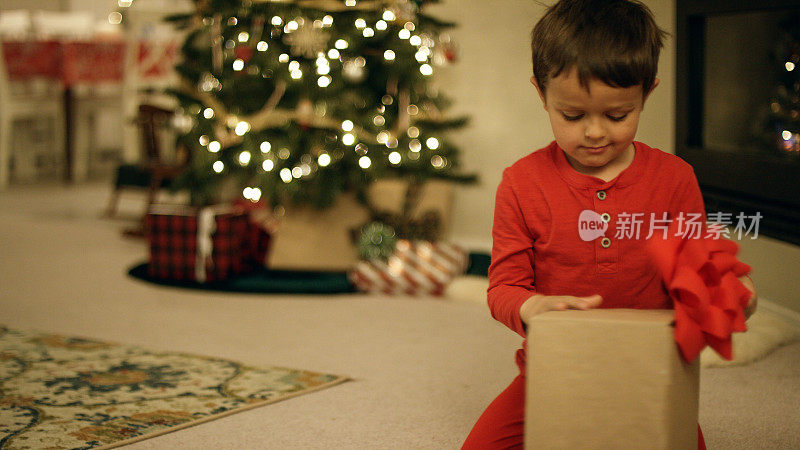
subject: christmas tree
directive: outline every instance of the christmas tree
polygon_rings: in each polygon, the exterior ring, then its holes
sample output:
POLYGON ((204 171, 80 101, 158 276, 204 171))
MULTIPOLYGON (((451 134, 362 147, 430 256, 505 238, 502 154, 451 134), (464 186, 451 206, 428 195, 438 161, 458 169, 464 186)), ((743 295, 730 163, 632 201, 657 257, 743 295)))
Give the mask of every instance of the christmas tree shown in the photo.
POLYGON ((800 30, 797 26, 800 16, 794 15, 782 22, 779 28, 779 36, 776 42, 774 53, 775 67, 777 74, 778 84, 760 123, 757 134, 765 141, 770 148, 774 148, 783 155, 800 156, 800 30))
POLYGON ((449 101, 430 84, 438 68, 454 59, 453 46, 444 32, 455 25, 426 15, 423 8, 437 0, 195 0, 196 12, 168 19, 187 31, 179 66, 180 87, 172 91, 179 101, 184 116, 181 144, 191 149, 191 165, 177 183, 192 192, 192 204, 203 205, 218 201, 222 186, 234 186, 239 194, 253 201, 265 200, 273 206, 292 204, 328 208, 342 193, 353 192, 371 210, 366 193, 372 181, 399 176, 410 181, 405 203, 412 204, 420 184, 435 177, 470 183, 475 177, 458 173, 458 150, 447 140, 447 132, 465 126, 466 118, 445 116, 449 101))

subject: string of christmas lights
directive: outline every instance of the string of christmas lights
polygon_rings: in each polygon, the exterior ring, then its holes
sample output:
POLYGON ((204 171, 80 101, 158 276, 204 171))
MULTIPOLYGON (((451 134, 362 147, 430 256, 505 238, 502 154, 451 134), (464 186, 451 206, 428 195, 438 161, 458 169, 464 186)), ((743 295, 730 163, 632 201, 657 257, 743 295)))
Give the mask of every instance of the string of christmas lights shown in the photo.
POLYGON ((800 14, 793 14, 786 18, 779 26, 773 56, 778 83, 768 105, 762 113, 763 118, 756 123, 759 128, 756 132, 771 148, 775 148, 782 156, 797 157, 800 153, 800 67, 800 30, 797 25, 800 20, 800 14))
POLYGON ((466 124, 466 118, 448 119, 443 113, 450 102, 431 84, 436 70, 455 60, 455 47, 444 31, 453 26, 423 14, 426 0, 366 1, 314 0, 278 1, 196 0, 196 13, 171 19, 188 31, 182 62, 177 68, 183 84, 172 92, 181 103, 183 143, 194 149, 191 168, 182 178, 183 185, 192 189, 195 203, 212 203, 222 181, 236 180, 244 197, 256 202, 266 195, 274 206, 288 201, 323 207, 330 205, 340 193, 353 190, 363 193, 371 182, 382 177, 405 177, 420 181, 435 177, 470 182, 474 177, 458 174, 458 150, 447 140, 447 133, 466 124))

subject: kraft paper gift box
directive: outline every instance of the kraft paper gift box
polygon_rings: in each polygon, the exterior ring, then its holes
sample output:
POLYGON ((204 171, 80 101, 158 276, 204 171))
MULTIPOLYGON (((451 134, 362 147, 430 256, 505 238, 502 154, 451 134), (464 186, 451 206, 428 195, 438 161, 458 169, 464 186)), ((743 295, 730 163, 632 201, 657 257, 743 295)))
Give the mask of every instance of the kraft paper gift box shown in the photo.
POLYGON ((586 311, 573 310, 548 312, 534 318, 528 326, 525 443, 527 449, 573 448, 618 449, 696 449, 698 440, 699 362, 687 363, 681 358, 673 336, 673 310, 598 309, 586 311))

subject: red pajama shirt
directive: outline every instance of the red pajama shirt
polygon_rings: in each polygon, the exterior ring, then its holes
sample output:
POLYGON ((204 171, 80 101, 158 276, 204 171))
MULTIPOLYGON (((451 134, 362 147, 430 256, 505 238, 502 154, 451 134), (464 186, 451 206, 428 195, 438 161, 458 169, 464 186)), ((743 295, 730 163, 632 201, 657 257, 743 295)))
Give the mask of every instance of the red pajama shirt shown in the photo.
MULTIPOLYGON (((519 313, 522 303, 534 294, 586 296, 598 293, 604 298, 600 308, 624 308, 647 309, 671 308, 671 302, 655 265, 648 256, 645 246, 653 214, 655 236, 660 236, 665 212, 668 220, 677 221, 682 212, 689 230, 693 222, 687 219, 700 213, 700 223, 706 223, 703 201, 692 167, 677 157, 635 141, 635 159, 619 176, 608 182, 578 172, 572 168, 562 150, 554 143, 525 157, 505 170, 497 191, 493 231, 493 246, 489 278, 488 303, 493 317, 524 337, 525 333, 519 313), (610 214, 605 242, 601 236, 592 241, 583 241, 579 232, 579 218, 583 210, 590 210, 600 215, 610 214), (631 224, 640 222, 639 239, 631 224)), ((525 354, 521 349, 517 354, 517 364, 524 371, 525 354)))
MULTIPOLYGON (((668 309, 673 305, 655 265, 648 257, 644 242, 651 230, 659 237, 670 221, 677 221, 689 233, 702 233, 706 219, 702 197, 692 167, 677 157, 635 141, 634 162, 613 180, 607 181, 579 173, 569 164, 563 151, 553 141, 550 145, 526 156, 505 170, 497 191, 494 217, 492 261, 489 272, 488 304, 493 317, 525 338, 526 334, 519 312, 521 305, 534 294, 584 296, 599 294, 604 298, 600 308, 668 309), (584 242, 579 231, 579 219, 584 211, 596 218, 607 213, 608 227, 604 235, 584 242)), ((509 388, 517 393, 505 392, 495 401, 520 402, 516 411, 523 411, 524 395, 518 392, 524 384, 519 378, 509 388)), ((482 442, 475 433, 486 434, 488 422, 493 422, 489 406, 468 439, 467 444, 482 442)), ((505 431, 504 442, 521 442, 523 417, 514 419, 515 425, 505 431)), ((526 342, 517 352, 516 361, 524 378, 526 342)))

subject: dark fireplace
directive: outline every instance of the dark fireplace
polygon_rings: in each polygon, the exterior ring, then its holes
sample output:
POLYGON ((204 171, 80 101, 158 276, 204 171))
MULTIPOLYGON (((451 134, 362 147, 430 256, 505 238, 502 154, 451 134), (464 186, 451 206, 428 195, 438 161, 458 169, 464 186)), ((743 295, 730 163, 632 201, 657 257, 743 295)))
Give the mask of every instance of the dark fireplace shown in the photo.
POLYGON ((759 233, 785 241, 800 245, 800 0, 677 0, 677 56, 676 153, 694 167, 705 199, 707 211, 731 213, 735 224, 737 214, 752 218, 759 214, 759 233))

